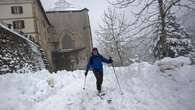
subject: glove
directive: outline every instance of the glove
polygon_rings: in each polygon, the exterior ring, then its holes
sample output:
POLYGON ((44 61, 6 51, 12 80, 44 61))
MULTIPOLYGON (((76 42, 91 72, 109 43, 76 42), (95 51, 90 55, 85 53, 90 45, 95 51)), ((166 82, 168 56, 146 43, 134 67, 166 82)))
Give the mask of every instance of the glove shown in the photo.
POLYGON ((112 63, 113 63, 113 61, 111 57, 109 57, 109 62, 112 63))
POLYGON ((85 76, 87 76, 87 70, 85 73, 85 76))

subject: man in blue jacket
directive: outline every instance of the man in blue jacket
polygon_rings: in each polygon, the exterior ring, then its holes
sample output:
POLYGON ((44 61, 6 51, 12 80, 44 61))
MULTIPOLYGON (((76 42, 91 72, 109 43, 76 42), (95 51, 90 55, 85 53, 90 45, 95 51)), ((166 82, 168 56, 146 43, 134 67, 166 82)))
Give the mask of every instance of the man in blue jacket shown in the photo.
POLYGON ((103 81, 103 66, 102 62, 108 63, 112 63, 113 61, 111 58, 111 57, 108 59, 105 58, 101 55, 99 53, 97 48, 93 48, 92 51, 92 56, 91 56, 87 65, 87 70, 86 68, 85 76, 87 76, 89 69, 92 69, 96 79, 96 84, 98 92, 99 93, 101 93, 101 88, 103 81))

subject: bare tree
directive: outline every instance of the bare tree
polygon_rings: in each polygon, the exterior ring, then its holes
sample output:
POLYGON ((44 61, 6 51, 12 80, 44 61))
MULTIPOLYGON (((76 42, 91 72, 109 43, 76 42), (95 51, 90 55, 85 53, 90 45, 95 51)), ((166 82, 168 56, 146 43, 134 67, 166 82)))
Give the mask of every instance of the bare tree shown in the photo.
POLYGON ((124 65, 126 62, 125 58, 126 58, 127 55, 126 48, 127 50, 126 45, 127 43, 124 38, 127 36, 128 31, 128 26, 126 22, 125 15, 123 14, 117 14, 117 11, 113 8, 108 8, 106 12, 104 14, 103 20, 103 24, 99 25, 99 29, 97 32, 98 39, 102 49, 103 49, 104 54, 109 55, 111 55, 114 59, 116 64, 120 65, 124 65))
POLYGON ((189 9, 194 10, 193 5, 195 4, 195 0, 113 0, 116 2, 112 3, 113 5, 120 8, 137 7, 135 11, 137 12, 133 11, 134 14, 136 19, 129 25, 132 27, 130 31, 132 32, 131 36, 132 36, 136 38, 143 38, 141 41, 148 39, 152 40, 151 41, 147 40, 147 41, 152 42, 153 47, 153 51, 156 58, 160 59, 164 57, 168 57, 172 56, 174 57, 180 54, 177 53, 181 53, 179 49, 175 49, 178 50, 173 52, 177 52, 174 56, 172 52, 170 52, 172 48, 170 46, 170 38, 176 38, 176 37, 180 39, 177 43, 179 42, 180 47, 183 45, 184 50, 190 50, 185 52, 185 54, 188 54, 191 49, 190 48, 190 41, 186 43, 186 39, 188 39, 189 35, 184 32, 185 31, 179 24, 176 19, 176 17, 174 14, 174 9, 176 9, 180 10, 184 8, 188 8, 189 9), (177 31, 177 36, 174 31, 170 32, 169 30, 171 26, 171 29, 177 31), (174 20, 171 18, 175 18, 174 20))

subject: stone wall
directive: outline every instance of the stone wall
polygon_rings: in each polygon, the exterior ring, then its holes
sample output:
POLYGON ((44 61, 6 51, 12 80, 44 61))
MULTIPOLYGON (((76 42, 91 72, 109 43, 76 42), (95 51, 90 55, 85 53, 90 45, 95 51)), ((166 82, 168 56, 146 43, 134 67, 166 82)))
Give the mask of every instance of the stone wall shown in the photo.
POLYGON ((92 42, 91 30, 90 25, 88 13, 88 9, 81 9, 83 10, 65 11, 51 11, 46 13, 49 20, 53 27, 53 30, 51 31, 51 35, 49 39, 50 50, 52 50, 53 55, 52 57, 55 68, 58 70, 66 69, 67 70, 82 69, 86 68, 86 64, 88 60, 88 58, 91 54, 92 42))

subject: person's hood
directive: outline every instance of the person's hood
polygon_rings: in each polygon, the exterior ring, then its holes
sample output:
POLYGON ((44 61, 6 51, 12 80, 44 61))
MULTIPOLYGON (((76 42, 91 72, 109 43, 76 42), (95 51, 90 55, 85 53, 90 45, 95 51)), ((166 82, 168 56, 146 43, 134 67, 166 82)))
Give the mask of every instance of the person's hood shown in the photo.
POLYGON ((93 51, 97 51, 97 54, 100 55, 98 49, 97 48, 93 48, 91 54, 92 52, 92 56, 93 54, 94 56, 93 51))

